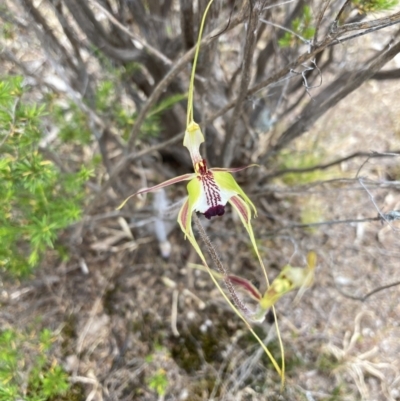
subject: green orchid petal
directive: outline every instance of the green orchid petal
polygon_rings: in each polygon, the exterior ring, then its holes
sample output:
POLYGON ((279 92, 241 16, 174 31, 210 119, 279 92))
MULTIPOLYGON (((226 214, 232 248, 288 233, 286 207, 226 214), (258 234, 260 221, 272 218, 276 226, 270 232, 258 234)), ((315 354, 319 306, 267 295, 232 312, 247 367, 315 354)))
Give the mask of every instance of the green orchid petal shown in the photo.
POLYGON ((275 278, 269 287, 260 301, 261 308, 265 310, 269 308, 275 304, 282 296, 291 291, 296 287, 292 280, 288 277, 293 269, 300 269, 298 268, 294 268, 287 264, 278 276, 279 277, 275 278))
POLYGON ((308 287, 309 288, 313 284, 316 264, 316 256, 314 252, 310 252, 308 256, 308 265, 306 268, 298 267, 293 267, 289 265, 286 265, 278 276, 274 280, 271 285, 267 290, 260 301, 260 305, 262 309, 267 309, 276 303, 284 295, 293 290, 298 288, 300 289, 297 298, 301 297, 308 287))
POLYGON ((187 184, 187 188, 191 204, 193 205, 201 195, 202 187, 200 180, 196 177, 195 177, 187 184))
POLYGON ((264 315, 269 309, 275 305, 278 300, 288 293, 299 287, 304 290, 310 286, 312 282, 311 278, 313 276, 307 268, 295 267, 288 265, 286 265, 278 276, 273 281, 259 302, 259 308, 254 317, 256 319, 264 315))
MULTIPOLYGON (((258 249, 256 241, 253 230, 251 224, 251 211, 250 206, 252 207, 255 215, 256 215, 256 210, 254 205, 243 191, 234 180, 233 180, 237 188, 239 188, 241 196, 243 196, 244 200, 237 196, 232 197, 229 202, 237 212, 240 217, 242 222, 248 233, 254 250, 256 254, 263 271, 266 281, 266 282, 269 287, 269 281, 267 273, 265 267, 258 249)), ((222 173, 213 173, 216 174, 224 174, 222 173)))
MULTIPOLYGON (((264 270, 265 270, 262 261, 261 256, 259 253, 254 234, 251 224, 251 210, 249 204, 238 196, 233 196, 229 202, 238 214, 242 222, 248 233, 254 250, 264 270)), ((254 205, 249 201, 252 206, 254 209, 254 205)), ((267 280, 268 283, 268 277, 267 280)))
POLYGON ((192 219, 192 214, 191 201, 189 196, 184 203, 178 215, 178 222, 182 230, 185 235, 185 239, 187 238, 201 259, 204 264, 207 265, 206 260, 194 236, 191 223, 192 219))
MULTIPOLYGON (((227 191, 231 191, 234 194, 239 194, 246 203, 248 205, 253 209, 254 215, 258 215, 256 209, 254 205, 245 193, 237 183, 233 176, 229 173, 224 171, 218 171, 214 168, 213 173, 215 181, 221 188, 227 191)), ((251 214, 249 214, 248 218, 251 219, 251 214)))

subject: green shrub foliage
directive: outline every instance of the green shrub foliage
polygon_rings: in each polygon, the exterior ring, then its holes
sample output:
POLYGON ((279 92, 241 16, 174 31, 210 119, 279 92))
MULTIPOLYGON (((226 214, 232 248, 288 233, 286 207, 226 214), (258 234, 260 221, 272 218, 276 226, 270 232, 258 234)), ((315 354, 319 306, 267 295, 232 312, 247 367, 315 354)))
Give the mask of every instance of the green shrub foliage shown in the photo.
POLYGON ((44 401, 52 399, 65 393, 69 388, 68 377, 66 373, 56 360, 51 357, 50 352, 54 339, 54 335, 49 329, 44 329, 40 332, 31 331, 28 333, 24 333, 11 329, 7 329, 0 332, 0 401, 24 400, 29 401, 44 401))
POLYGON ((45 250, 54 247, 58 232, 80 218, 85 191, 85 184, 92 172, 83 166, 77 167, 75 172, 68 174, 62 173, 52 161, 46 159, 39 145, 43 135, 42 123, 46 113, 46 105, 31 103, 25 99, 28 87, 24 86, 23 78, 16 76, 0 79, 0 186, 2 193, 2 199, 0 203, 0 269, 19 275, 29 272, 37 265, 45 250))

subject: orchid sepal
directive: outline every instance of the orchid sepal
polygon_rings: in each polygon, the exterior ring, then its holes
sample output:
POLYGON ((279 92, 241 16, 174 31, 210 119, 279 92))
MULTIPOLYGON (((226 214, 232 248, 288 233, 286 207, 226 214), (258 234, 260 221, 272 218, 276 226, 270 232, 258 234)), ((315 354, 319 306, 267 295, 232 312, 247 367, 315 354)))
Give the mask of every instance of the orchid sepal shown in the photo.
MULTIPOLYGON (((238 214, 243 224, 247 231, 254 250, 261 264, 262 261, 261 256, 259 253, 254 234, 251 224, 251 210, 249 204, 244 200, 238 196, 233 196, 229 202, 238 214)), ((253 207, 255 211, 254 205, 250 202, 253 207)))
MULTIPOLYGON (((254 204, 252 202, 242 189, 237 183, 236 181, 230 173, 218 171, 213 172, 216 182, 220 187, 230 191, 236 195, 239 195, 246 204, 253 209, 254 215, 257 215, 257 211, 254 204)), ((251 216, 250 212, 246 217, 246 221, 250 222, 251 216)))
POLYGON ((120 210, 127 202, 127 201, 136 196, 142 194, 154 191, 183 181, 187 181, 193 179, 195 176, 194 172, 190 174, 185 174, 165 181, 157 185, 151 187, 145 188, 142 189, 126 198, 117 208, 117 210, 120 210))
POLYGON ((196 170, 196 164, 203 160, 200 154, 200 146, 204 141, 204 136, 202 133, 199 125, 192 120, 187 126, 184 137, 183 145, 187 148, 190 154, 195 170, 196 170))
POLYGON ((245 169, 253 167, 259 167, 259 165, 257 164, 250 164, 250 165, 238 167, 230 168, 224 168, 216 167, 210 168, 211 171, 216 172, 225 172, 234 173, 245 170, 245 169))
POLYGON ((191 223, 192 219, 192 211, 190 206, 191 204, 190 197, 188 197, 181 208, 178 217, 178 223, 185 236, 185 240, 187 238, 201 259, 204 264, 207 265, 206 260, 194 236, 192 227, 191 223))

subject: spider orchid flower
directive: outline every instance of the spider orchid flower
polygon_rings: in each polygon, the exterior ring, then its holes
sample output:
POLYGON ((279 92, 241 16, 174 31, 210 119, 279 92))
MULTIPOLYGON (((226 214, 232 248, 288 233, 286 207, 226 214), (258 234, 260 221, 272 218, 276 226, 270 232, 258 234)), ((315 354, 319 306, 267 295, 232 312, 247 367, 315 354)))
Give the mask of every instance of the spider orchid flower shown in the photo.
POLYGON ((142 189, 130 196, 120 205, 118 209, 122 208, 129 199, 135 196, 149 192, 156 191, 167 186, 184 181, 189 181, 187 187, 188 195, 181 208, 178 217, 178 222, 182 230, 204 262, 204 257, 194 236, 191 223, 193 212, 198 212, 204 215, 208 219, 217 216, 222 216, 225 212, 226 203, 230 203, 240 216, 241 220, 249 234, 254 247, 256 247, 254 235, 250 222, 252 211, 256 215, 256 210, 254 205, 237 183, 231 173, 239 171, 251 166, 236 168, 208 168, 206 161, 200 154, 200 146, 204 141, 204 137, 198 124, 193 121, 188 124, 185 134, 183 145, 188 149, 193 163, 194 173, 182 175, 171 179, 149 188, 142 189))
POLYGON ((183 143, 190 153, 195 173, 187 186, 188 193, 188 197, 182 207, 178 216, 178 222, 185 235, 190 241, 195 248, 200 257, 204 258, 196 241, 192 230, 191 221, 193 212, 198 212, 204 215, 208 219, 217 216, 222 216, 225 212, 225 207, 228 202, 237 211, 255 246, 254 235, 250 223, 252 211, 256 214, 256 210, 254 205, 237 183, 231 173, 245 169, 248 167, 234 168, 208 168, 206 161, 203 159, 199 152, 200 144, 204 142, 204 138, 199 126, 193 121, 188 124, 183 143))

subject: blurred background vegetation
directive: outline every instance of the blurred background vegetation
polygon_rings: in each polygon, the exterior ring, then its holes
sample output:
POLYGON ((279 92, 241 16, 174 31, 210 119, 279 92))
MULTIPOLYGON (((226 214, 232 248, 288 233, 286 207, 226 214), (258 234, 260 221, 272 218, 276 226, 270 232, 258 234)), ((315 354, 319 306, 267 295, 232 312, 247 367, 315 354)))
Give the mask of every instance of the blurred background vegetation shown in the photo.
MULTIPOLYGON (((257 399, 278 394, 278 380, 273 377, 262 383, 260 367, 252 382, 244 372, 232 391, 222 377, 233 369, 221 356, 212 360, 217 344, 239 342, 245 349, 252 340, 241 336, 237 323, 214 327, 213 334, 196 320, 184 322, 180 339, 170 338, 169 326, 161 323, 171 315, 170 302, 150 296, 156 287, 162 296, 167 288, 177 300, 184 292, 195 304, 199 300, 193 274, 187 263, 196 261, 175 229, 176 209, 167 207, 183 198, 183 189, 131 203, 122 211, 115 210, 125 197, 136 190, 192 170, 191 161, 181 143, 186 122, 186 100, 191 63, 200 19, 208 1, 178 0, 6 0, 0 6, 0 186, 3 198, 0 205, 0 266, 4 288, 2 302, 16 317, 2 316, 0 346, 0 400, 117 399, 206 399, 210 398, 257 399), (90 360, 89 338, 96 342, 107 325, 111 351, 102 350, 100 359, 90 360), (54 312, 39 295, 43 293, 58 298, 54 312), (33 299, 39 303, 30 322, 24 311, 33 299), (179 378, 169 364, 173 359, 186 373, 179 378), (131 337, 140 332, 148 338, 139 347, 131 337), (173 281, 152 281, 165 275, 164 266, 173 281), (126 339, 116 332, 119 323, 124 326, 126 339), (140 308, 140 320, 127 311, 140 308), (124 288, 134 273, 138 281, 124 288), (109 359, 109 371, 104 371, 102 360, 109 359), (129 363, 125 358, 126 349, 133 353, 129 363), (130 291, 135 292, 133 306, 128 299, 130 291), (176 273, 185 268, 185 281, 176 273), (149 295, 142 300, 140 294, 143 289, 149 295), (159 312, 153 303, 163 302, 159 312)), ((336 138, 330 137, 330 127, 317 125, 326 114, 340 108, 341 101, 367 84, 386 89, 400 78, 399 6, 396 0, 372 0, 214 1, 206 25, 195 82, 195 116, 207 138, 203 149, 210 166, 234 167, 257 163, 259 168, 238 176, 263 213, 257 231, 271 268, 285 266, 288 256, 274 254, 276 230, 304 225, 308 236, 319 232, 308 224, 328 220, 330 194, 321 200, 310 194, 293 203, 278 192, 301 185, 300 192, 340 177, 333 185, 348 185, 357 190, 368 184, 357 180, 364 161, 394 159, 399 152, 399 128, 398 117, 391 134, 375 132, 381 143, 367 131, 343 132, 336 138), (309 135, 316 125, 319 132, 309 135)), ((292 399, 344 399, 349 394, 367 394, 360 380, 352 393, 340 380, 321 396, 298 389, 297 372, 289 383, 292 399)), ((232 242, 230 251, 220 246, 226 264, 252 265, 250 249, 232 242), (236 246, 241 256, 231 255, 236 246)), ((372 187, 397 189, 398 166, 380 164, 386 181, 368 182, 372 187)), ((322 354, 314 361, 325 377, 332 373, 341 357, 333 352, 322 354)), ((343 212, 357 224, 357 219, 396 221, 374 208, 371 203, 366 216, 343 212)), ((289 370, 305 364, 303 357, 292 350, 288 357, 289 370)), ((344 127, 354 117, 344 108, 333 124, 344 127)), ((388 114, 375 116, 389 122, 391 99, 380 96, 388 114)), ((210 316, 227 313, 219 303, 211 306, 210 316)), ((389 399, 399 399, 386 384, 380 391, 389 399)), ((311 241, 301 252, 303 256, 322 244, 311 241)), ((365 98, 358 108, 364 113, 374 115, 365 98)), ((230 234, 222 231, 216 241, 230 240, 230 234)), ((266 370, 270 369, 266 360, 260 363, 266 370)), ((330 219, 341 220, 337 213, 330 219)))

